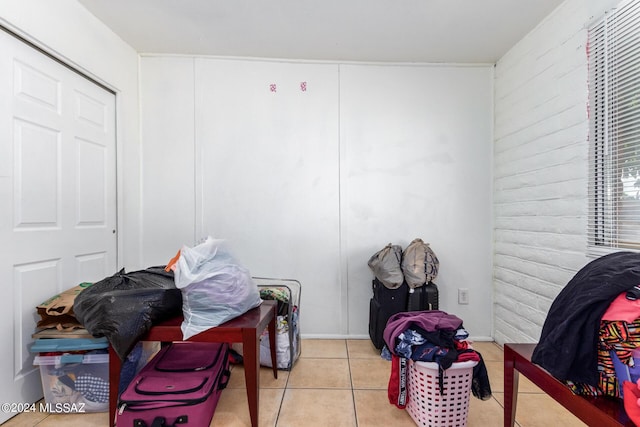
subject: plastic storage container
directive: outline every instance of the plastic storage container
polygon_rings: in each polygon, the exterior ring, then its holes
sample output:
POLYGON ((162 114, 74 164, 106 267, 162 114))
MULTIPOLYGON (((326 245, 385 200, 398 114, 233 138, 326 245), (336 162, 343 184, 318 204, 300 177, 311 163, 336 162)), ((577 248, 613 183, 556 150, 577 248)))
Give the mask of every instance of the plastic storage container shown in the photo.
POLYGON ((63 353, 96 350, 107 350, 109 345, 107 339, 103 337, 104 338, 45 338, 37 339, 31 347, 30 350, 31 353, 63 353))
POLYGON ((40 366, 40 371, 45 402, 43 409, 48 412, 59 413, 107 412, 109 408, 109 356, 107 352, 108 342, 104 339, 39 339, 31 348, 31 352, 40 352, 34 359, 34 365, 40 366))
MULTIPOLYGON (((253 280, 259 288, 261 299, 274 299, 278 301, 278 314, 276 324, 276 349, 278 364, 277 369, 291 370, 301 353, 301 344, 299 322, 301 290, 301 283, 294 279, 284 279, 253 277, 253 280)), ((267 330, 260 338, 260 357, 261 365, 271 367, 270 347, 268 334, 267 330)))
POLYGON ((470 394, 473 375, 473 368, 478 362, 472 361, 454 363, 450 368, 444 371, 443 378, 444 385, 442 395, 439 386, 439 368, 437 363, 425 362, 416 362, 409 359, 408 368, 408 391, 409 397, 406 409, 417 425, 425 427, 466 427, 467 421, 470 394))

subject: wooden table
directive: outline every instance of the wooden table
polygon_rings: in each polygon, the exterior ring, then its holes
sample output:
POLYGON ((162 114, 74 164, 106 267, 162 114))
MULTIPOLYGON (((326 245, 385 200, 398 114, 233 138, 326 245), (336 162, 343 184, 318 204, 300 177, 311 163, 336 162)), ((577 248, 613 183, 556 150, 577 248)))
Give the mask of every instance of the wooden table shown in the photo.
MULTIPOLYGON (((253 427, 258 427, 259 405, 260 337, 265 328, 268 328, 272 363, 274 377, 277 378, 276 343, 276 329, 275 324, 277 312, 277 300, 262 301, 261 305, 221 325, 207 330, 192 337, 187 341, 212 342, 243 343, 243 356, 246 387, 251 423, 253 427)), ((178 316, 153 326, 141 339, 141 341, 152 341, 169 342, 184 341, 181 329, 182 316, 178 316)), ((114 425, 118 395, 118 390, 121 367, 121 361, 113 348, 109 345, 109 425, 114 425)))
POLYGON ((516 413, 519 372, 522 374, 573 414, 589 426, 600 427, 620 426, 631 427, 636 425, 629 420, 624 408, 622 399, 607 397, 589 397, 574 394, 569 387, 554 377, 547 371, 538 365, 531 362, 531 356, 536 344, 504 344, 504 427, 513 427, 516 413))

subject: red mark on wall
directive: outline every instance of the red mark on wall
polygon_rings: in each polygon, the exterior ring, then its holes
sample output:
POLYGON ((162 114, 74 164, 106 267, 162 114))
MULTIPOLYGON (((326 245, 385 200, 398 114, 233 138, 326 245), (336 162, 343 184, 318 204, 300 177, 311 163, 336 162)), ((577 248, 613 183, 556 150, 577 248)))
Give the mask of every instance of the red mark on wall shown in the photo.
POLYGON ((306 92, 307 90, 307 82, 305 81, 300 83, 300 89, 302 92, 306 92))
POLYGON ((275 92, 277 91, 277 87, 276 84, 270 84, 270 92, 275 92))

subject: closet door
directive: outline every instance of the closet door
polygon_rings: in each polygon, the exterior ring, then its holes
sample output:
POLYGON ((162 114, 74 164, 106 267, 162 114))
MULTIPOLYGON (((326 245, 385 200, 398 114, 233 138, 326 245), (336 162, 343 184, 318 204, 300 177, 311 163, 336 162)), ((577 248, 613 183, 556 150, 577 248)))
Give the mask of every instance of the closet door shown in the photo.
MULTIPOLYGON (((36 305, 59 292, 86 281, 96 281, 116 271, 115 95, 109 92, 5 32, 0 31, 0 278, 3 305, 0 311, 0 340, 6 348, 0 354, 0 402, 33 402, 42 397, 39 369, 33 366, 33 355, 28 352, 37 320, 36 305)), ((15 414, 1 412, 0 423, 15 414)))

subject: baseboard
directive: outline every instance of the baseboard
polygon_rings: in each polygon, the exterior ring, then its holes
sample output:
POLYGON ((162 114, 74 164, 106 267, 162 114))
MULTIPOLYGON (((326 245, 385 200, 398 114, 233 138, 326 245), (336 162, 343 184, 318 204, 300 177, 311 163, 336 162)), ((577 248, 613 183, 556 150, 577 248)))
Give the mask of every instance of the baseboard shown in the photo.
MULTIPOLYGON (((367 335, 351 334, 347 335, 341 334, 301 334, 301 339, 350 339, 354 340, 363 339, 369 339, 371 338, 367 335)), ((491 337, 485 336, 471 336, 468 341, 477 342, 492 342, 495 340, 491 337)))

